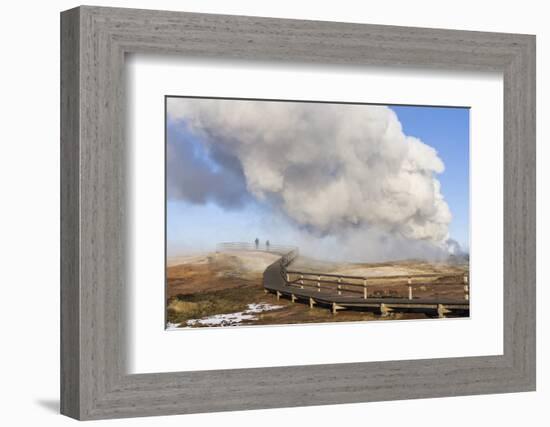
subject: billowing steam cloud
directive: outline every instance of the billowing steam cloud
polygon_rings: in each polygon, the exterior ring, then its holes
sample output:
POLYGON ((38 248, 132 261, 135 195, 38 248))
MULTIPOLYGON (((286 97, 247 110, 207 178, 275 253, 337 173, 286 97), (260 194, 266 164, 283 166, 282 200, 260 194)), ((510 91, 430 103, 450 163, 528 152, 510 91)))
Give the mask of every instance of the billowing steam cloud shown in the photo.
POLYGON ((396 114, 388 107, 381 106, 173 98, 168 100, 169 161, 179 164, 170 167, 168 187, 169 197, 180 198, 196 203, 212 201, 226 207, 238 207, 250 198, 267 203, 301 229, 322 238, 329 236, 352 236, 355 241, 367 231, 396 237, 398 241, 421 241, 443 249, 449 237, 450 211, 441 193, 436 174, 443 172, 445 166, 434 149, 416 138, 405 135, 396 114))

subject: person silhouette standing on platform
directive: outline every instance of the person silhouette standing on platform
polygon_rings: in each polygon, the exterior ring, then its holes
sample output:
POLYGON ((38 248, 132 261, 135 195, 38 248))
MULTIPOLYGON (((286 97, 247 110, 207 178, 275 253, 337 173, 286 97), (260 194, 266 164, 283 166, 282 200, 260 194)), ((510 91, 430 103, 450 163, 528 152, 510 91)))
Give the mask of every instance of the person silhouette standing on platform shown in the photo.
POLYGON ((259 247, 259 240, 257 237, 254 242, 255 242, 255 247, 257 251, 259 247))
POLYGON ((266 249, 268 252, 270 248, 270 244, 269 240, 266 240, 266 249))

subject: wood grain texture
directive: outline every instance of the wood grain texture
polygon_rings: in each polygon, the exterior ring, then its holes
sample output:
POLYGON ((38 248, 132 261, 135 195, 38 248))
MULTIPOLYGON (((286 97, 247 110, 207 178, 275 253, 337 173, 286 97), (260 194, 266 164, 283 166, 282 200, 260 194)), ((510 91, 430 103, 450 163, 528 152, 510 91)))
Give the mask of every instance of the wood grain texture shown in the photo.
POLYGON ((78 10, 67 11, 61 22, 61 79, 62 97, 60 116, 62 125, 60 131, 61 140, 60 155, 60 162, 62 166, 61 181, 61 240, 60 244, 61 252, 61 340, 61 375, 60 379, 61 393, 61 412, 74 417, 80 416, 80 388, 79 375, 80 371, 79 342, 80 297, 79 292, 79 186, 79 98, 80 94, 79 79, 79 15, 78 10))
POLYGON ((535 390, 535 36, 232 16, 91 7, 82 7, 62 13, 62 88, 61 105, 62 127, 61 153, 62 159, 62 267, 62 371, 61 386, 62 412, 78 420, 297 406, 535 390), (125 294, 130 273, 126 255, 129 238, 126 221, 127 198, 126 171, 124 55, 128 53, 174 54, 193 57, 292 62, 296 67, 310 62, 338 66, 384 65, 455 70, 483 70, 504 72, 504 167, 504 355, 498 356, 264 368, 134 375, 126 374, 125 294))

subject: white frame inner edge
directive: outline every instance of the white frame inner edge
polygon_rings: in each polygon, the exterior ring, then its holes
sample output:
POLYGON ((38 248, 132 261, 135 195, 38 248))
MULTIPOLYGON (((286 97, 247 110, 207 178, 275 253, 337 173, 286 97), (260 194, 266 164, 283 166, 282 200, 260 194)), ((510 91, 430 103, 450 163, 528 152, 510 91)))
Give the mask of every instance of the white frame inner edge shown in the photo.
POLYGON ((128 300, 128 373, 147 373, 417 359, 470 356, 501 355, 503 350, 503 81, 501 73, 477 72, 455 72, 383 67, 328 67, 251 62, 192 60, 140 54, 126 56, 129 189, 129 264, 130 278, 128 300), (470 106, 470 318, 358 322, 200 329, 164 330, 164 95, 256 98, 422 105, 470 106))

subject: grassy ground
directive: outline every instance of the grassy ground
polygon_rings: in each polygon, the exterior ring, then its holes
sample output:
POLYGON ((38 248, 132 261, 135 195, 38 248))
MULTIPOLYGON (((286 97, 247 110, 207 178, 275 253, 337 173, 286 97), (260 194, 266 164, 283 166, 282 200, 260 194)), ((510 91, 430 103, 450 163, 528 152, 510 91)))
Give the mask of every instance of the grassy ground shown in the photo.
POLYGON ((167 307, 168 313, 168 321, 172 323, 179 324, 191 319, 197 319, 218 314, 225 314, 243 311, 247 309, 247 305, 254 302, 259 302, 264 296, 262 289, 255 286, 245 286, 215 291, 183 295, 179 295, 170 299, 167 307))
MULTIPOLYGON (((274 294, 265 294, 261 282, 245 281, 243 286, 220 290, 199 293, 178 295, 169 299, 167 308, 168 322, 185 327, 188 320, 208 317, 219 314, 225 314, 245 311, 250 303, 264 303, 283 307, 276 310, 255 314, 256 319, 250 321, 244 320, 241 325, 261 325, 338 322, 363 321, 401 319, 425 319, 426 315, 419 313, 394 313, 387 317, 383 317, 374 312, 346 310, 340 311, 334 316, 328 307, 315 306, 311 308, 306 304, 298 302, 294 303, 284 298, 277 300, 274 294)), ((202 327, 199 323, 192 327, 202 327)))

